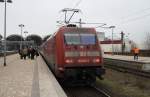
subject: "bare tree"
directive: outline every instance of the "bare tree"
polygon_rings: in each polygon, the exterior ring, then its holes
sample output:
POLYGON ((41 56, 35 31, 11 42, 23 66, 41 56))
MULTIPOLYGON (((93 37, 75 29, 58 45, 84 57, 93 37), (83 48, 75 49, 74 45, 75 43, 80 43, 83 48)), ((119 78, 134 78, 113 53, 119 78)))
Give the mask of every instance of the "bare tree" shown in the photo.
POLYGON ((130 42, 131 46, 131 50, 136 47, 137 47, 137 44, 133 41, 131 40, 130 42))
POLYGON ((2 36, 1 34, 0 37, 0 52, 2 48, 2 41, 1 41, 3 37, 2 36))
POLYGON ((0 36, 0 40, 3 38, 1 34, 0 36))
POLYGON ((44 42, 52 35, 48 35, 43 38, 43 42, 44 42))
POLYGON ((146 40, 144 44, 146 49, 149 50, 150 50, 150 33, 146 33, 146 40))

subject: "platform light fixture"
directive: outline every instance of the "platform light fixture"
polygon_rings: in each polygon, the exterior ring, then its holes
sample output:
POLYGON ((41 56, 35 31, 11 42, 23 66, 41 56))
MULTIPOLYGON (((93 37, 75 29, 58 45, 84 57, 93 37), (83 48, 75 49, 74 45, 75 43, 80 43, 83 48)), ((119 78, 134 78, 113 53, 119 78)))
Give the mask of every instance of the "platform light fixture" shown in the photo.
POLYGON ((111 26, 108 28, 112 29, 112 56, 114 54, 114 50, 113 43, 113 34, 115 26, 111 26))
MULTIPOLYGON (((27 41, 26 38, 27 40, 26 35, 27 33, 28 35, 28 31, 24 31, 25 36, 24 40, 27 41)), ((26 47, 27 45, 27 43, 25 42, 26 47)))
POLYGON ((28 31, 24 31, 25 37, 26 39, 26 33, 27 35, 28 31))
POLYGON ((22 24, 17 25, 21 28, 21 39, 20 50, 22 49, 22 38, 24 37, 22 35, 23 27, 26 25, 22 24))
POLYGON ((103 26, 103 25, 99 27, 101 28, 108 29, 112 29, 112 42, 111 40, 112 46, 112 56, 114 54, 114 50, 113 43, 113 39, 114 29, 116 26, 103 27, 103 26))

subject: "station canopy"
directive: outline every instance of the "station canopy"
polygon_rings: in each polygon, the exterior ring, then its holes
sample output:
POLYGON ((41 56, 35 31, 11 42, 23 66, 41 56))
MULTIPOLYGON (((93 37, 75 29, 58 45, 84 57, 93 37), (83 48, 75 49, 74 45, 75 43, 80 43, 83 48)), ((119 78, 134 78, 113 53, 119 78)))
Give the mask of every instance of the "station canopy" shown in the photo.
POLYGON ((13 50, 17 51, 20 47, 20 42, 21 40, 24 41, 24 39, 21 35, 13 34, 11 35, 10 35, 5 39, 8 41, 7 44, 7 50, 12 51, 13 50))
POLYGON ((11 41, 21 41, 21 38, 23 42, 24 38, 20 35, 14 34, 11 35, 9 35, 6 39, 6 40, 11 41))
POLYGON ((38 35, 33 34, 28 36, 27 36, 25 40, 28 41, 34 41, 34 43, 38 46, 40 46, 42 43, 42 38, 38 35))

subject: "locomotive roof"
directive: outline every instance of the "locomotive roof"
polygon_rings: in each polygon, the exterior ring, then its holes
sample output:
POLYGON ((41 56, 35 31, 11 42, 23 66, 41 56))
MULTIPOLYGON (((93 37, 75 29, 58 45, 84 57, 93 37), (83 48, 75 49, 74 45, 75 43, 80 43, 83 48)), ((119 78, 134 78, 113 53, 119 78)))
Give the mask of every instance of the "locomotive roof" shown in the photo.
POLYGON ((69 30, 80 31, 95 31, 95 28, 91 27, 68 27, 64 26, 62 27, 57 31, 61 30, 65 30, 65 31, 69 30))
POLYGON ((89 27, 81 27, 83 28, 79 27, 70 27, 64 26, 62 27, 61 27, 57 30, 59 31, 57 31, 49 37, 45 42, 46 44, 46 41, 47 41, 52 38, 56 36, 58 32, 59 33, 61 31, 66 32, 70 32, 70 30, 73 30, 73 32, 80 32, 78 31, 83 32, 90 32, 88 31, 92 32, 96 32, 95 28, 89 27))

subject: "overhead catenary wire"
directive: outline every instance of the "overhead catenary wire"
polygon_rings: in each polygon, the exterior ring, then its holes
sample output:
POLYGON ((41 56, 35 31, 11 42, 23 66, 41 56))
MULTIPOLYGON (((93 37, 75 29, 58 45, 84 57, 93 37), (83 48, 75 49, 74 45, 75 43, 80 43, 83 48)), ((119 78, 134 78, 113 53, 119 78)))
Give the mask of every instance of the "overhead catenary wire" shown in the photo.
MULTIPOLYGON (((66 7, 63 8, 70 8, 67 6, 70 6, 72 2, 72 1, 68 3, 67 2, 66 7)), ((61 20, 61 24, 59 19, 58 21, 55 22, 60 24, 59 25, 59 26, 62 25, 60 26, 64 25, 61 20)), ((64 14, 62 14, 57 17, 60 19, 65 16, 64 15, 64 14)), ((59 12, 59 15, 62 11, 61 9, 59 12)), ((58 25, 57 24, 57 26, 58 26, 58 25)))
POLYGON ((122 17, 122 19, 125 19, 136 15, 139 14, 143 13, 149 10, 150 10, 150 8, 147 8, 143 9, 139 11, 133 13, 129 15, 122 17))
POLYGON ((83 0, 79 0, 75 5, 73 8, 75 8, 79 6, 79 5, 82 1, 83 0))
POLYGON ((149 12, 148 10, 150 10, 150 8, 146 8, 136 12, 125 17, 121 18, 120 22, 118 21, 118 23, 116 25, 120 25, 121 26, 120 29, 125 28, 125 24, 131 23, 139 20, 142 20, 149 17, 150 16, 150 13, 148 13, 149 12), (142 14, 147 12, 147 14, 142 14), (141 14, 140 14, 141 13, 141 14), (136 17, 135 17, 136 16, 136 17), (122 26, 121 25, 122 25, 122 26))
POLYGON ((147 17, 150 16, 150 13, 147 14, 144 14, 145 13, 148 12, 148 10, 150 10, 150 8, 146 8, 141 10, 133 13, 129 15, 128 15, 121 18, 121 23, 128 23, 128 22, 133 22, 133 21, 140 20, 140 19, 143 19, 144 17, 147 17), (143 15, 142 15, 143 14, 143 15))
POLYGON ((133 18, 123 21, 122 22, 122 23, 126 23, 135 21, 143 19, 146 19, 144 18, 150 16, 150 13, 142 16, 141 16, 133 18))
MULTIPOLYGON (((71 9, 76 9, 74 8, 78 7, 82 0, 79 0, 76 4, 75 2, 75 6, 71 9)), ((61 14, 60 18, 62 18, 64 14, 61 14)), ((70 1, 69 6, 72 5, 70 3, 73 3, 71 2, 70 1)), ((66 14, 68 13, 65 13, 65 19, 66 19, 66 14)), ((69 7, 65 7, 66 8, 70 9, 69 8, 69 7)), ((60 11, 59 12, 59 13, 63 11, 62 10, 60 11)), ((68 20, 69 22, 70 20, 71 19, 68 20)), ((68 6, 68 5, 67 4, 67 6, 68 6)), ((80 12, 81 12, 81 11, 80 10, 80 12)), ((71 17, 72 17, 72 16, 71 15, 71 17)), ((57 21, 57 23, 58 23, 58 22, 57 21)), ((65 21, 66 21, 66 20, 65 20, 65 21)))

